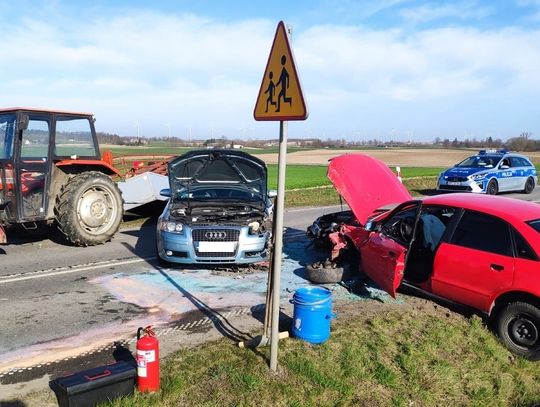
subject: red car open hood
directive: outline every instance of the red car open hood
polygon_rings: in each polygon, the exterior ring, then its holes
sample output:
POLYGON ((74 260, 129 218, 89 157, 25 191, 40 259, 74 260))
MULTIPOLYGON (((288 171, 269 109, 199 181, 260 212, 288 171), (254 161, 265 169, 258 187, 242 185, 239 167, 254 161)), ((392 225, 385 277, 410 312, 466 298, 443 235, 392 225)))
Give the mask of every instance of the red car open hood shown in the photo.
POLYGON ((367 218, 376 209, 392 203, 401 203, 411 199, 411 195, 386 164, 372 157, 362 154, 346 154, 330 160, 327 175, 337 191, 347 203, 355 215, 360 224, 365 225, 367 218))

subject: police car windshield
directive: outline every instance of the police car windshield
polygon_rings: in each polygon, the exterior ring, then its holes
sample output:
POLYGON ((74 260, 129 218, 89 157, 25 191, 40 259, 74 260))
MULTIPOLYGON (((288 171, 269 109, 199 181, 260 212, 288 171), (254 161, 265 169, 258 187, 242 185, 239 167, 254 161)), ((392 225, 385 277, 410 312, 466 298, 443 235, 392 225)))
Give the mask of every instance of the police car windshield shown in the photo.
POLYGON ((535 220, 529 221, 526 223, 528 224, 534 229, 538 232, 540 233, 540 219, 535 220))
POLYGON ((472 156, 466 159, 460 163, 455 166, 457 167, 480 168, 492 168, 496 166, 499 162, 503 156, 493 155, 475 155, 477 156, 472 156))

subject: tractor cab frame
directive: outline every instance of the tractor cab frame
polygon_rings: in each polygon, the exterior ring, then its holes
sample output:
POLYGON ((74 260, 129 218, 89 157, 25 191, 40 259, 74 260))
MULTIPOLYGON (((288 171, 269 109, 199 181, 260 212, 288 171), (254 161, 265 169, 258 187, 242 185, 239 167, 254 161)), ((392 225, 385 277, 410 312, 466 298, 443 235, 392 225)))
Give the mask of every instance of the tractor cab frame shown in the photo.
POLYGON ((106 160, 102 160, 96 136, 93 114, 87 113, 27 108, 0 109, 0 226, 20 225, 28 229, 37 228, 44 224, 56 222, 59 228, 72 244, 84 246, 98 244, 110 239, 118 229, 123 211, 121 193, 111 176, 118 175, 118 171, 112 166, 112 156, 108 155, 106 160))

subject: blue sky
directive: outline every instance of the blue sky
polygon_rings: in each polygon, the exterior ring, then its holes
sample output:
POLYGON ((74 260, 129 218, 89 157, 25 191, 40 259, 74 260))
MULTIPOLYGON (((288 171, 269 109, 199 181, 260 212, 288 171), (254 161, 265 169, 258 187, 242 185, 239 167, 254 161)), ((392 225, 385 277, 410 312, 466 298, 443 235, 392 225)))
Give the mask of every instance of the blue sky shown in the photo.
POLYGON ((138 1, 34 1, 0 1, 1 55, 0 106, 30 106, 90 111, 96 114, 98 130, 129 136, 137 134, 148 137, 171 135, 182 137, 275 138, 278 133, 278 123, 253 121, 253 109, 277 24, 282 19, 293 28, 292 44, 310 115, 307 121, 289 123, 289 137, 358 140, 432 140, 436 138, 509 138, 526 131, 540 139, 540 0, 477 1, 473 0, 437 1, 393 0, 369 1, 335 0, 291 1, 138 1))

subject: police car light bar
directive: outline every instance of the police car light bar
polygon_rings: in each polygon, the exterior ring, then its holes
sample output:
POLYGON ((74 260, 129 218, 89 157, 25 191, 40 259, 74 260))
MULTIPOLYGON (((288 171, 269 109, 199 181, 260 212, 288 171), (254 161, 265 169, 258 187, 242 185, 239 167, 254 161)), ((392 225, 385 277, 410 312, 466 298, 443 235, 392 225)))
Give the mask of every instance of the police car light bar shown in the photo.
POLYGON ((478 154, 480 155, 484 155, 488 153, 492 153, 503 154, 509 153, 511 151, 504 149, 497 150, 495 149, 489 149, 487 150, 480 150, 478 154))

